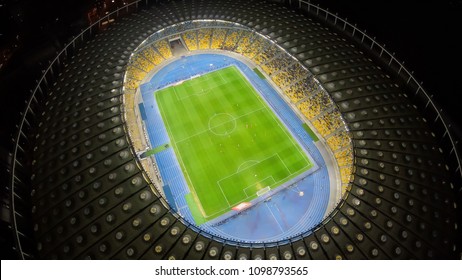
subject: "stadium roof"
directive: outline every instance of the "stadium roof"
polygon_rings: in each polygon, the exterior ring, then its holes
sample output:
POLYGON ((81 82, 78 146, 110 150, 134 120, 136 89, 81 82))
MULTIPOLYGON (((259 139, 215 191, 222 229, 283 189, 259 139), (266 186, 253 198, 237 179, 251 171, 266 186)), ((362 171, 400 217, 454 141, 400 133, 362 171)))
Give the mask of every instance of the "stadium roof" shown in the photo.
POLYGON ((457 199, 460 199, 461 179, 460 163, 449 126, 424 90, 403 65, 371 38, 340 18, 314 6, 291 1, 292 6, 275 3, 284 1, 205 1, 162 1, 145 9, 141 3, 125 8, 103 20, 108 30, 99 31, 99 26, 89 29, 68 46, 41 80, 20 127, 14 152, 11 187, 13 202, 11 209, 18 251, 23 258, 169 259, 258 258, 331 259, 456 259, 460 252, 457 199), (126 134, 122 102, 124 73, 131 54, 150 34, 167 26, 192 19, 217 19, 236 22, 254 29, 280 45, 307 67, 332 97, 346 121, 352 135, 355 158, 354 180, 349 194, 336 210, 313 232, 300 239, 254 247, 214 239, 205 233, 197 232, 168 209, 163 201, 152 192, 148 179, 140 169, 126 134))

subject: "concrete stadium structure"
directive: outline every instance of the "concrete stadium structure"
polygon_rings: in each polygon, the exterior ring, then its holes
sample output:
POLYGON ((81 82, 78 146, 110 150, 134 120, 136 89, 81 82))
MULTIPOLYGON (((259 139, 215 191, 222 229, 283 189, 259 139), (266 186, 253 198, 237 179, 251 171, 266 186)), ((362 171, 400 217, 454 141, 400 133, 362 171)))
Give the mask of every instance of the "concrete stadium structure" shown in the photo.
MULTIPOLYGON (((61 51, 45 72, 27 103, 17 134, 11 169, 10 192, 11 227, 15 237, 14 248, 22 259, 36 259, 452 259, 460 257, 460 219, 458 211, 462 180, 457 144, 453 138, 450 126, 421 85, 399 61, 372 38, 336 15, 305 1, 192 0, 188 1, 137 1, 112 13, 81 33, 61 51), (172 211, 155 186, 155 181, 137 157, 136 138, 127 123, 127 96, 134 93, 145 75, 170 57, 168 42, 154 44, 151 65, 133 65, 133 55, 146 45, 154 42, 151 35, 180 23, 207 20, 235 23, 259 34, 282 50, 303 67, 329 97, 330 111, 321 106, 316 115, 323 114, 341 126, 319 133, 331 147, 339 144, 338 153, 350 150, 349 155, 336 156, 340 172, 343 191, 341 199, 315 228, 286 240, 271 243, 247 244, 221 238, 200 230, 172 211), (343 157, 349 158, 347 164, 339 164, 343 157)), ((286 90, 295 87, 304 90, 305 84, 278 78, 281 73, 291 73, 294 63, 284 64, 276 73, 269 57, 260 57, 256 62, 273 80, 280 80, 286 90)), ((312 98, 308 95, 297 96, 298 90, 287 99, 303 113, 304 107, 299 105, 312 98)), ((222 43, 228 34, 235 40, 242 38, 229 31, 219 31, 222 43)), ((267 53, 279 59, 284 55, 275 49, 267 53)), ((187 45, 198 38, 181 35, 187 45)), ((215 48, 212 35, 207 48, 220 49, 219 43, 215 48)), ((224 50, 234 47, 223 43, 224 50)), ((311 115, 313 123, 320 118, 311 115)))

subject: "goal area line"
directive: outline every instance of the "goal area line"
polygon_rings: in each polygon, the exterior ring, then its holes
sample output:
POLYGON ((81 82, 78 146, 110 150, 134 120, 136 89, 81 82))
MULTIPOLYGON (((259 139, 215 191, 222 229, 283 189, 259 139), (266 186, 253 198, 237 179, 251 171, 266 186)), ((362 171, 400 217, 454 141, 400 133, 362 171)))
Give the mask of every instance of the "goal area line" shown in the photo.
POLYGON ((241 213, 251 209, 254 207, 271 199, 271 197, 279 192, 291 187, 296 186, 298 183, 303 181, 307 177, 318 169, 317 165, 316 167, 311 168, 295 177, 282 184, 275 188, 266 191, 267 188, 261 189, 264 190, 261 194, 255 198, 249 201, 243 200, 238 202, 236 205, 238 205, 241 203, 251 203, 245 207, 241 210, 236 210, 228 209, 230 210, 219 216, 215 218, 209 220, 205 223, 210 226, 217 226, 223 223, 237 215, 241 213))

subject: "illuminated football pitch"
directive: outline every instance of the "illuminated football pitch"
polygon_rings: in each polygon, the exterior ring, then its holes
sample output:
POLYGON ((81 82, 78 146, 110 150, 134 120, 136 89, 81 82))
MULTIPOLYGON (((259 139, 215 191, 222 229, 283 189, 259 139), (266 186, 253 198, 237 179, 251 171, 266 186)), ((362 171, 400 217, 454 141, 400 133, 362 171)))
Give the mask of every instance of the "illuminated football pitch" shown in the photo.
POLYGON ((189 207, 197 224, 201 224, 222 215, 243 202, 249 202, 256 198, 262 191, 275 188, 310 169, 313 165, 304 151, 249 82, 235 66, 220 69, 160 90, 154 93, 171 142, 191 192, 186 198, 189 207))

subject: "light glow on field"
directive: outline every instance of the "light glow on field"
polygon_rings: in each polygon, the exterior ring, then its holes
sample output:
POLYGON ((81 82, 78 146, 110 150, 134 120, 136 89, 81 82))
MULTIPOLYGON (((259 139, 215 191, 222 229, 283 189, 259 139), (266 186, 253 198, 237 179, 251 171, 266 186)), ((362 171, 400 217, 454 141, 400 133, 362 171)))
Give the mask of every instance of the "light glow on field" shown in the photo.
POLYGON ((306 153, 278 118, 239 70, 233 66, 206 74, 160 90, 154 93, 171 142, 193 198, 187 199, 189 207, 197 207, 200 211, 195 211, 195 221, 208 221, 220 216, 243 202, 249 202, 256 198, 259 192, 267 187, 273 189, 309 170, 313 165, 306 153))

